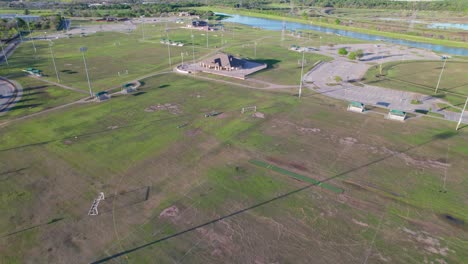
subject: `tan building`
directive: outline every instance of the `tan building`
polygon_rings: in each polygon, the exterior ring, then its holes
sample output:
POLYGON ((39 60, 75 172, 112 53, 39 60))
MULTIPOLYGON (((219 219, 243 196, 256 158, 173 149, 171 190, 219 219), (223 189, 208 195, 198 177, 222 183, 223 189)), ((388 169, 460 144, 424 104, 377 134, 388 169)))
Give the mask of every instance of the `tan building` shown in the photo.
POLYGON ((205 68, 217 70, 222 71, 232 71, 239 70, 243 68, 244 61, 236 58, 233 56, 228 54, 220 53, 211 57, 200 62, 200 66, 205 68))

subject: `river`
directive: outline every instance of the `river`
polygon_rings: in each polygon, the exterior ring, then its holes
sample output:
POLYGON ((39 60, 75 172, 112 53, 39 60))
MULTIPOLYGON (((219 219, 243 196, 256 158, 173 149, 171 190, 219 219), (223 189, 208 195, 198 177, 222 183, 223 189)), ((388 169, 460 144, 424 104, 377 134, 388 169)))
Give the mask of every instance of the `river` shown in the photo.
POLYGON ((303 23, 291 22, 272 19, 267 19, 233 14, 217 13, 230 16, 223 21, 234 23, 237 23, 269 30, 282 30, 284 22, 285 30, 312 30, 332 34, 337 34, 342 36, 354 38, 371 41, 381 41, 386 42, 418 48, 432 50, 439 53, 455 55, 468 56, 468 48, 462 48, 419 42, 412 41, 392 38, 375 35, 354 32, 345 30, 335 29, 324 27, 303 23))

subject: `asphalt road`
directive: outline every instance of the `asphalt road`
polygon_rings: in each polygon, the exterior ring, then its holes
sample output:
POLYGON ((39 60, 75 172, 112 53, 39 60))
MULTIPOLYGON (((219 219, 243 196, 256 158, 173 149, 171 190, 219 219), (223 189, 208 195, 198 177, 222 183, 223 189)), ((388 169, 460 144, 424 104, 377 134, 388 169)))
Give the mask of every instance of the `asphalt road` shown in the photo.
POLYGON ((13 85, 9 82, 3 79, 0 79, 0 112, 2 112, 6 111, 16 102, 21 98, 21 91, 19 90, 17 91, 14 85, 13 85))

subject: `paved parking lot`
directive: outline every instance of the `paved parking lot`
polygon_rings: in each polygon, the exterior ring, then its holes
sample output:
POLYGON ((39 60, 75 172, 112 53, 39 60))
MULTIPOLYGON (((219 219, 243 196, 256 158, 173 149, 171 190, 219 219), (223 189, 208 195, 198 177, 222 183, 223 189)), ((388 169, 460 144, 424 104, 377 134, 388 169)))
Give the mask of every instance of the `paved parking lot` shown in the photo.
MULTIPOLYGON (((436 60, 441 58, 439 56, 430 51, 392 45, 380 44, 377 46, 373 44, 358 44, 354 45, 339 45, 332 47, 321 47, 319 53, 334 57, 335 60, 320 64, 315 67, 304 76, 304 81, 314 86, 317 91, 325 95, 335 98, 348 101, 357 101, 365 104, 412 112, 416 110, 433 110, 438 109, 436 103, 445 101, 433 97, 416 93, 394 90, 375 86, 367 85, 358 82, 364 75, 369 68, 382 62, 388 62, 398 60, 436 60), (338 55, 338 48, 345 47, 349 50, 354 50, 363 49, 365 56, 359 61, 351 61, 345 57, 338 55), (410 103, 415 99, 421 101, 423 104, 415 105, 410 103), (340 77, 343 81, 335 81, 336 76, 340 77), (358 83, 354 84, 348 81, 357 81, 358 83)), ((460 114, 447 111, 439 111, 446 119, 456 121, 459 119, 460 114)), ((463 121, 464 123, 468 123, 468 114, 466 114, 463 121)))

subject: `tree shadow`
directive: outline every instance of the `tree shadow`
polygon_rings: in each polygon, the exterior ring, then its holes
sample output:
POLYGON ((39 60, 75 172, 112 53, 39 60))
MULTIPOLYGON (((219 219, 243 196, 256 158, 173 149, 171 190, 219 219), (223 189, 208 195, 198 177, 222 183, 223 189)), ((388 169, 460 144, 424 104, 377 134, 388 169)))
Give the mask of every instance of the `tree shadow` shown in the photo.
POLYGON ((71 70, 61 70, 60 72, 68 74, 74 74, 78 73, 78 72, 71 70))
POLYGON ((144 94, 147 92, 139 91, 141 92, 134 93, 131 95, 135 96, 139 96, 144 94))
POLYGON ((36 91, 38 92, 24 93, 23 92, 22 97, 32 96, 35 95, 43 94, 46 92, 42 91, 36 91))
POLYGON ((11 107, 4 109, 1 111, 0 112, 12 111, 17 110, 28 108, 33 108, 41 105, 43 104, 30 104, 26 105, 15 105, 11 107))
POLYGON ((27 87, 22 89, 24 93, 25 92, 33 90, 43 89, 49 87, 48 85, 43 85, 39 86, 27 87))

